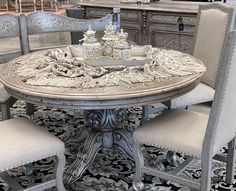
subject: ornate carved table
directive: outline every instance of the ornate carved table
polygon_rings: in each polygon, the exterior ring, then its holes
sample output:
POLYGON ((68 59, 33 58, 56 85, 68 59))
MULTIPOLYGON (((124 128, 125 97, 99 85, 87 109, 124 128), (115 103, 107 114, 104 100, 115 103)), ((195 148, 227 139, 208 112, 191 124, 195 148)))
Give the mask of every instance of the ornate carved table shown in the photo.
POLYGON ((122 128, 122 124, 126 117, 126 112, 125 108, 135 106, 141 106, 164 101, 183 94, 193 89, 198 83, 200 78, 206 70, 201 62, 189 55, 171 50, 163 50, 146 46, 144 47, 131 47, 132 58, 128 60, 116 60, 110 57, 102 57, 95 59, 84 59, 75 54, 80 52, 79 48, 75 53, 76 47, 69 47, 37 52, 22 56, 7 63, 0 72, 0 78, 7 92, 18 99, 23 100, 29 103, 61 108, 75 108, 84 109, 84 118, 87 124, 91 127, 86 138, 85 143, 82 150, 78 153, 77 158, 66 172, 65 179, 67 183, 77 180, 84 171, 93 161, 98 150, 104 148, 110 148, 114 145, 118 146, 132 158, 132 138, 131 134, 122 128))

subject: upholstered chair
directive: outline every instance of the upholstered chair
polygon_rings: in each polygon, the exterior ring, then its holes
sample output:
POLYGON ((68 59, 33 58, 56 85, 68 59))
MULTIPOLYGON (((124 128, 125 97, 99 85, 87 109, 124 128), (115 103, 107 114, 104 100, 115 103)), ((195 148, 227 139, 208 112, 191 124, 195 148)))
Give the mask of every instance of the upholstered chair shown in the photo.
POLYGON ((203 191, 210 191, 211 185, 212 159, 219 151, 223 147, 228 143, 228 153, 226 161, 226 183, 231 184, 234 178, 235 152, 235 146, 236 124, 235 118, 236 108, 236 102, 235 98, 236 90, 236 31, 232 31, 230 34, 224 58, 219 66, 219 72, 216 85, 216 91, 210 115, 183 109, 170 110, 151 120, 139 128, 134 133, 134 151, 136 166, 136 171, 133 184, 136 190, 142 190, 143 185, 141 181, 144 173, 149 174, 181 184, 203 191), (143 144, 154 146, 181 153, 185 155, 189 156, 185 162, 172 171, 160 171, 144 165, 144 157, 141 149, 143 144), (201 170, 202 170, 200 183, 185 179, 178 176, 194 158, 201 158, 201 170))
MULTIPOLYGON (((20 28, 18 18, 17 16, 10 14, 4 14, 0 15, 0 40, 5 40, 5 38, 11 38, 16 37, 15 41, 16 45, 18 40, 19 47, 17 51, 17 49, 4 51, 1 51, 0 56, 0 67, 5 63, 17 57, 22 55, 22 53, 20 45, 20 28)), ((10 118, 10 106, 15 103, 16 99, 10 96, 5 90, 1 82, 0 85, 0 107, 2 116, 2 120, 5 120, 10 118)))
POLYGON ((63 175, 65 162, 64 149, 64 143, 57 138, 51 134, 45 129, 33 123, 29 120, 25 118, 20 118, 14 119, 7 120, 0 122, 0 150, 1 154, 0 161, 0 177, 12 188, 17 191, 24 190, 12 177, 8 175, 7 171, 16 167, 22 166, 27 164, 33 162, 50 157, 55 156, 57 157, 56 176, 55 180, 49 180, 49 181, 34 185, 25 189, 25 190, 29 191, 38 191, 45 190, 52 187, 56 187, 58 191, 65 191, 63 183, 63 175))
MULTIPOLYGON (((222 3, 212 3, 207 5, 200 5, 199 7, 197 23, 195 33, 195 43, 194 47, 193 56, 203 61, 207 69, 198 86, 190 92, 186 94, 165 102, 162 102, 170 109, 183 108, 187 108, 192 105, 202 103, 208 102, 212 101, 214 96, 215 90, 215 86, 216 78, 219 66, 222 61, 226 46, 226 42, 232 22, 232 17, 234 8, 226 4, 222 3)), ((146 121, 148 114, 152 112, 151 106, 147 106, 143 108, 144 116, 142 122, 146 121)))

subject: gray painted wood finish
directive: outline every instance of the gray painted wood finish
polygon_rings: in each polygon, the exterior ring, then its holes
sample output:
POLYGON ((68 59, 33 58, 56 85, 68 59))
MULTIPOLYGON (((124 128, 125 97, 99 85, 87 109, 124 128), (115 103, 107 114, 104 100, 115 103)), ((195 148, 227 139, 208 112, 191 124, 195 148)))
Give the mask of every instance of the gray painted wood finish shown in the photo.
MULTIPOLYGON (((87 129, 80 130, 82 136, 80 139, 84 140, 85 144, 82 151, 77 154, 77 158, 66 173, 65 180, 68 183, 76 181, 93 161, 96 154, 101 148, 109 148, 115 145, 119 147, 131 157, 133 157, 132 148, 133 142, 131 134, 121 128, 126 116, 125 108, 133 106, 140 106, 158 102, 164 101, 183 94, 192 90, 198 83, 204 72, 191 74, 184 76, 174 76, 163 81, 156 80, 149 82, 131 84, 122 83, 115 86, 106 86, 90 88, 79 87, 77 88, 61 86, 38 86, 27 84, 17 70, 17 60, 7 63, 1 72, 0 77, 7 91, 16 98, 26 101, 32 104, 42 105, 61 108, 68 108, 85 109, 84 116, 87 125, 91 127, 91 130, 87 129)), ((39 52, 34 52, 21 57, 21 60, 25 60, 24 64, 34 55, 41 56, 39 52)), ((202 62, 188 55, 189 62, 202 65, 202 62)), ((187 54, 182 53, 178 53, 178 58, 180 59, 187 54)), ((46 50, 40 52, 45 55, 46 50)))
MULTIPOLYGON (((20 37, 20 27, 18 19, 18 17, 10 14, 4 14, 0 15, 0 38, 20 37)), ((1 87, 0 90, 0 108, 2 115, 2 120, 5 120, 10 118, 10 107, 16 100, 16 99, 12 97, 1 87)), ((22 53, 21 51, 14 51, 12 52, 6 52, 0 53, 0 64, 6 63, 7 62, 23 54, 22 53)))
POLYGON ((79 4, 83 10, 83 14, 84 18, 89 19, 94 18, 98 18, 105 15, 110 12, 112 7, 117 7, 121 8, 121 26, 125 31, 129 33, 129 40, 134 42, 138 44, 150 44, 154 46, 164 48, 177 50, 188 53, 193 53, 194 31, 197 19, 197 15, 199 3, 186 3, 165 1, 154 3, 147 4, 143 5, 129 4, 122 4, 115 0, 106 0, 92 1, 86 0, 79 3, 79 4), (184 25, 184 30, 182 31, 179 30, 179 22, 182 22, 184 25))
MULTIPOLYGON (((206 85, 215 89, 214 85, 216 80, 216 76, 213 76, 213 71, 218 71, 219 66, 222 62, 226 49, 227 41, 230 30, 234 27, 234 16, 235 16, 233 7, 226 4, 213 3, 206 5, 199 5, 198 15, 196 28, 194 38, 194 42, 193 55, 203 61, 207 68, 206 72, 201 80, 202 83, 206 85), (221 34, 223 41, 217 41, 208 34, 202 34, 202 30, 206 29, 208 26, 199 26, 201 22, 208 19, 203 13, 206 11, 210 11, 213 10, 217 10, 221 13, 227 14, 227 19, 222 28, 225 32, 221 34), (212 42, 210 46, 220 47, 215 51, 211 49, 211 54, 206 54, 207 51, 209 51, 208 45, 205 46, 203 41, 198 42, 197 39, 201 38, 206 40, 210 39, 212 42), (214 61, 215 55, 219 55, 219 59, 215 60, 214 61), (200 51, 204 49, 206 51, 200 51)), ((211 99, 206 99, 204 94, 208 92, 203 92, 200 90, 193 93, 189 96, 182 99, 186 101, 178 105, 178 108, 184 108, 188 109, 191 105, 203 103, 209 101, 213 101, 213 95, 211 99)), ((153 112, 151 107, 147 107, 143 107, 143 112, 142 125, 148 119, 148 115, 153 112)), ((162 103, 169 109, 176 109, 171 99, 168 101, 162 103)), ((220 14, 214 17, 216 23, 221 17, 220 14)), ((212 35, 219 34, 219 31, 212 31, 212 35)), ((154 112, 158 112, 159 108, 157 108, 158 110, 154 112)), ((212 29, 208 27, 210 31, 212 29)))
MULTIPOLYGON (((43 12, 39 11, 30 13, 26 16, 25 14, 21 14, 19 17, 21 28, 21 39, 22 47, 24 54, 28 53, 31 51, 29 39, 29 35, 34 34, 38 34, 58 32, 83 32, 88 30, 89 26, 91 26, 93 30, 98 31, 105 31, 105 26, 111 23, 115 24, 117 29, 121 28, 120 27, 120 8, 115 8, 106 15, 103 18, 86 20, 82 19, 77 19, 59 15, 47 12, 43 12)), ((49 48, 51 47, 45 47, 42 49, 49 48)))
MULTIPOLYGON (((215 96, 213 103, 212 108, 209 119, 204 138, 201 154, 201 166, 202 170, 201 175, 201 183, 195 182, 191 180, 187 180, 181 177, 177 176, 179 171, 173 171, 176 173, 171 173, 171 171, 161 171, 145 166, 143 160, 143 155, 141 149, 142 145, 139 141, 135 142, 134 147, 134 152, 136 163, 136 171, 135 176, 133 181, 134 189, 140 191, 143 189, 143 185, 142 181, 143 173, 149 174, 181 184, 203 191, 207 191, 211 189, 211 185, 212 159, 215 154, 217 154, 217 151, 227 144, 229 148, 228 155, 226 162, 227 163, 226 182, 231 185, 233 181, 235 162, 235 121, 233 113, 235 113, 235 100, 231 98, 235 91, 235 76, 236 70, 235 63, 236 41, 236 31, 232 31, 228 39, 227 44, 227 50, 224 56, 219 72, 215 96)), ((155 145, 160 147, 162 145, 155 145)), ((186 166, 184 164, 184 169, 186 166)))

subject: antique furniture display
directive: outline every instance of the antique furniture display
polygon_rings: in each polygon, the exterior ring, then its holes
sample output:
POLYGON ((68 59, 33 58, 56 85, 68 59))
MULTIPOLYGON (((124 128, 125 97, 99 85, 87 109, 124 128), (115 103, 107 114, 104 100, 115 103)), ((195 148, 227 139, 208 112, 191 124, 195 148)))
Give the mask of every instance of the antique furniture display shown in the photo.
POLYGON ((136 5, 138 4, 130 4, 120 3, 119 0, 98 0, 94 1, 84 0, 78 3, 82 10, 82 18, 90 19, 94 18, 98 18, 103 16, 110 12, 113 7, 117 7, 121 8, 121 26, 124 30, 124 31, 129 33, 129 40, 134 42, 138 44, 142 44, 144 45, 149 44, 157 47, 169 49, 173 49, 191 54, 192 54, 194 45, 194 33, 197 17, 199 3, 168 1, 152 2, 148 4, 136 5))
POLYGON ((1 152, 0 163, 0 175, 3 180, 11 187, 15 190, 29 191, 38 191, 47 189, 52 187, 56 187, 58 191, 65 191, 63 183, 63 175, 65 163, 64 149, 64 143, 60 140, 51 134, 45 129, 33 123, 29 120, 25 118, 14 119, 6 120, 0 123, 0 138, 1 142, 0 147, 1 152), (39 161, 37 160, 45 159, 52 156, 56 156, 58 161, 57 162, 55 179, 46 181, 42 183, 34 185, 25 189, 20 186, 6 171, 17 167, 25 165, 29 163, 39 161))
MULTIPOLYGON (((230 29, 234 23, 232 20, 234 12, 234 8, 232 6, 225 4, 214 3, 207 5, 200 5, 199 8, 197 27, 195 33, 195 43, 193 55, 197 58, 203 61, 207 69, 206 73, 204 75, 201 80, 201 83, 192 91, 182 96, 173 99, 164 103, 169 109, 182 108, 187 108, 192 105, 195 104, 203 103, 212 101, 214 97, 215 89, 216 78, 219 66, 222 63, 225 52, 227 40, 229 33, 230 29), (221 27, 218 27, 218 23, 221 23, 221 27), (211 34, 209 37, 209 33, 211 34)), ((147 120, 149 114, 151 110, 153 113, 153 108, 147 107, 143 107, 143 118, 142 123, 147 120)))
POLYGON ((62 108, 75 108, 84 109, 84 118, 87 124, 92 129, 86 128, 83 129, 80 137, 85 143, 77 155, 77 159, 66 172, 65 179, 67 183, 77 180, 88 166, 92 163, 97 152, 103 148, 110 148, 114 145, 118 146, 131 157, 133 157, 132 148, 133 143, 131 134, 122 128, 126 113, 125 108, 133 106, 140 106, 167 100, 185 93, 193 89, 198 83, 205 70, 202 62, 187 54, 171 50, 164 50, 147 46, 131 46, 127 41, 127 33, 121 30, 120 34, 115 32, 115 27, 107 24, 105 33, 103 37, 103 41, 99 45, 94 32, 91 28, 84 34, 84 44, 36 52, 25 55, 8 63, 2 70, 0 77, 7 92, 19 99, 35 104, 43 105, 62 108), (111 39, 115 41, 110 45, 111 39))
MULTIPOLYGON (((99 31, 103 31, 106 25, 113 22, 117 30, 120 28, 120 20, 119 18, 120 12, 119 8, 114 8, 112 13, 110 13, 102 18, 89 20, 69 18, 69 17, 58 15, 52 13, 39 11, 33 12, 27 15, 23 14, 20 15, 19 18, 21 29, 20 31, 21 35, 21 45, 23 54, 27 54, 27 53, 41 49, 46 49, 51 47, 31 48, 30 44, 29 35, 36 34, 52 33, 59 32, 78 32, 78 31, 82 32, 87 30, 90 25, 94 30, 99 31)), ((27 104, 27 114, 32 115, 35 107, 31 104, 27 104)))
MULTIPOLYGON (((86 31, 90 25, 95 30, 104 30, 106 25, 113 22, 117 30, 118 30, 120 26, 119 13, 119 9, 114 7, 113 14, 107 14, 104 18, 89 20, 85 20, 69 18, 67 17, 44 12, 34 12, 27 15, 21 14, 20 17, 10 14, 6 14, 0 15, 0 27, 1 29, 0 34, 0 38, 19 37, 19 50, 13 52, 1 53, 0 56, 0 63, 4 63, 10 60, 23 54, 26 54, 33 50, 30 47, 29 34, 39 34, 53 32, 57 32, 86 31)), ((1 85, 1 94, 0 105, 2 113, 2 120, 10 118, 10 107, 16 100, 6 93, 3 87, 1 85)), ((33 107, 31 104, 27 104, 27 114, 32 116, 33 112, 33 107)), ((50 48, 48 47, 42 47, 39 49, 50 48)))
POLYGON ((236 131, 235 126, 235 120, 236 104, 235 99, 231 96, 235 95, 236 87, 235 85, 236 75, 235 55, 236 51, 236 31, 232 31, 228 40, 227 52, 220 66, 215 95, 210 115, 205 114, 188 110, 177 109, 168 111, 164 113, 135 130, 134 135, 134 149, 136 165, 136 171, 133 183, 135 190, 141 191, 143 188, 142 178, 144 173, 149 174, 181 184, 203 191, 207 191, 211 190, 211 180, 213 156, 217 154, 224 146, 228 144, 228 150, 227 159, 222 161, 226 162, 226 176, 225 180, 227 184, 232 184, 234 179, 235 163, 235 135, 236 131), (141 148, 143 144, 162 148, 187 155, 186 160, 178 167, 168 171, 161 171, 157 169, 151 168, 145 165, 141 148), (194 158, 201 158, 201 179, 200 183, 184 177, 177 176, 192 162, 194 158))

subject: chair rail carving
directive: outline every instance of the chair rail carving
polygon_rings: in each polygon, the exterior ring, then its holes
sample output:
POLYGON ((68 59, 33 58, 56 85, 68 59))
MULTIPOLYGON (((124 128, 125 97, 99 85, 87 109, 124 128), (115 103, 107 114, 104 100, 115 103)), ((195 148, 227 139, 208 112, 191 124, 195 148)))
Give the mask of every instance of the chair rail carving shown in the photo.
POLYGON ((61 32, 59 31, 68 32, 84 31, 88 30, 89 25, 93 26, 98 31, 104 30, 105 26, 109 21, 112 22, 112 18, 113 18, 112 14, 110 14, 104 17, 99 19, 89 20, 78 19, 70 18, 63 16, 53 14, 44 12, 33 12, 27 16, 27 23, 29 35, 30 34, 49 32, 61 32))
POLYGON ((9 14, 5 14, 1 16, 0 23, 0 35, 2 38, 7 37, 19 36, 19 31, 20 31, 19 27, 18 18, 17 16, 9 14))

